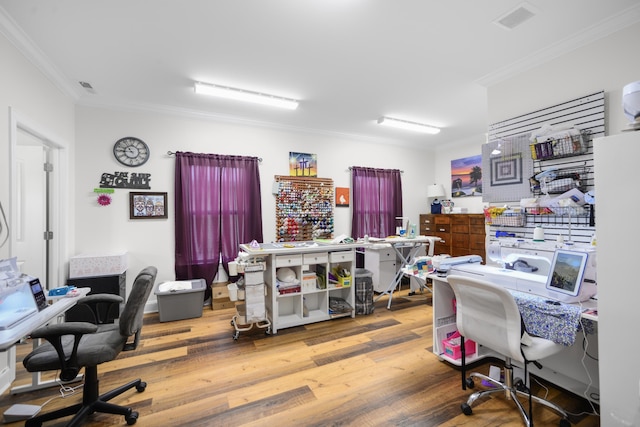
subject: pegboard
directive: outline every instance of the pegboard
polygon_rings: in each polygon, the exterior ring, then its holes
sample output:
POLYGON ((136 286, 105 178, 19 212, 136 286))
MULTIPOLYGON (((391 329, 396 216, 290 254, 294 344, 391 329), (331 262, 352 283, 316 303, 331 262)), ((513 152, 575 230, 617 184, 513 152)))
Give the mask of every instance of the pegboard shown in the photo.
POLYGON ((501 202, 513 202, 533 195, 527 179, 531 176, 552 167, 563 168, 586 168, 589 172, 588 176, 582 178, 588 191, 593 185, 593 154, 591 141, 595 138, 605 135, 605 115, 604 92, 600 91, 490 125, 488 134, 489 142, 483 146, 482 152, 483 184, 483 201, 492 203, 501 202), (530 135, 544 125, 563 128, 572 127, 581 131, 585 137, 584 146, 579 150, 561 155, 546 156, 534 159, 532 155, 530 135))
POLYGON ((291 241, 309 241, 315 239, 333 239, 334 221, 333 215, 334 207, 334 187, 332 179, 308 177, 275 176, 275 182, 277 186, 276 199, 276 237, 278 242, 291 241))

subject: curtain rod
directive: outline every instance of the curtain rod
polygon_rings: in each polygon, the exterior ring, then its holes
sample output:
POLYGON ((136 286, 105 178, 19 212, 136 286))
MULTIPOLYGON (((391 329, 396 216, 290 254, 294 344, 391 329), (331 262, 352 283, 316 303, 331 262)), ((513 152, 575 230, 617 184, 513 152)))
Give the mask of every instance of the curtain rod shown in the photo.
MULTIPOLYGON (((176 154, 176 153, 171 151, 167 151, 167 155, 171 156, 176 154)), ((258 161, 261 162, 262 162, 263 159, 259 157, 258 156, 258 161)))
MULTIPOLYGON (((350 172, 353 168, 353 166, 349 166, 348 169, 350 172)), ((400 173, 404 173, 404 170, 400 170, 399 169, 400 173)))

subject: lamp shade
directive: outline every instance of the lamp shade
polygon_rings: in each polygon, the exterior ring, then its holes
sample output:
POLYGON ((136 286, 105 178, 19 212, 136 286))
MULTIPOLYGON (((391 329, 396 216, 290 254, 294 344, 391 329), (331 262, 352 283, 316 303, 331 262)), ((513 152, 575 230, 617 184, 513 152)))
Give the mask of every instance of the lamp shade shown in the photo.
POLYGON ((444 197, 446 194, 444 188, 442 184, 432 184, 427 187, 427 197, 431 198, 444 197))

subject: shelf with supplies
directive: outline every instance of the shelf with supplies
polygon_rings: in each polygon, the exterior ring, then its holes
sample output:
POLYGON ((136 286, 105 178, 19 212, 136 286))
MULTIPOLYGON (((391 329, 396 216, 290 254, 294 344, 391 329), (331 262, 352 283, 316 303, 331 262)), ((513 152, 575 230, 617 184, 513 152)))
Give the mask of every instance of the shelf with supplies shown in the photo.
POLYGON ((555 207, 551 208, 545 207, 533 207, 525 209, 525 218, 537 225, 565 225, 570 222, 572 225, 583 226, 595 226, 595 205, 586 204, 585 205, 574 207, 555 207))
POLYGON ((355 287, 352 282, 355 272, 355 254, 356 244, 334 244, 309 241, 307 242, 291 242, 287 244, 275 243, 262 243, 255 247, 243 244, 239 247, 250 257, 257 257, 265 259, 264 280, 267 291, 266 307, 271 325, 271 333, 277 334, 278 330, 347 316, 355 317, 355 287))
POLYGON ((588 132, 573 130, 567 130, 543 137, 530 145, 532 160, 547 160, 556 159, 581 155, 587 153, 591 139, 590 133, 588 132))

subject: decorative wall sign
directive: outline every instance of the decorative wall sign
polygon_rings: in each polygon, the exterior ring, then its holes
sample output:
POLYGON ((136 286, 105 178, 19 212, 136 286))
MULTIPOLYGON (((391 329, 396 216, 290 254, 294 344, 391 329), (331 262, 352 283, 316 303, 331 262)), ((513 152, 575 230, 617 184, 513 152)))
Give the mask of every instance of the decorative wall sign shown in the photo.
POLYGON ((523 173, 523 162, 521 153, 515 153, 508 157, 504 157, 490 158, 490 178, 491 186, 511 185, 516 184, 522 184, 524 180, 523 173))
POLYGON ((335 192, 336 190, 336 206, 339 207, 348 207, 349 205, 349 188, 340 187, 336 187, 335 192))
POLYGON ((289 152, 289 176, 312 177, 317 177, 317 155, 315 154, 289 152))
POLYGON ((117 188, 140 189, 149 189, 151 188, 149 184, 151 174, 145 173, 116 172, 114 174, 106 173, 102 174, 100 182, 100 188, 117 188))
POLYGON ((167 219, 167 192, 130 192, 130 219, 167 219))
POLYGON ((458 159, 451 161, 451 171, 452 197, 482 196, 482 155, 458 159))
POLYGON ((110 195, 114 193, 114 189, 108 188, 100 189, 102 188, 94 188, 94 192, 98 194, 97 201, 97 203, 101 206, 106 206, 110 205, 112 201, 112 196, 110 195))

